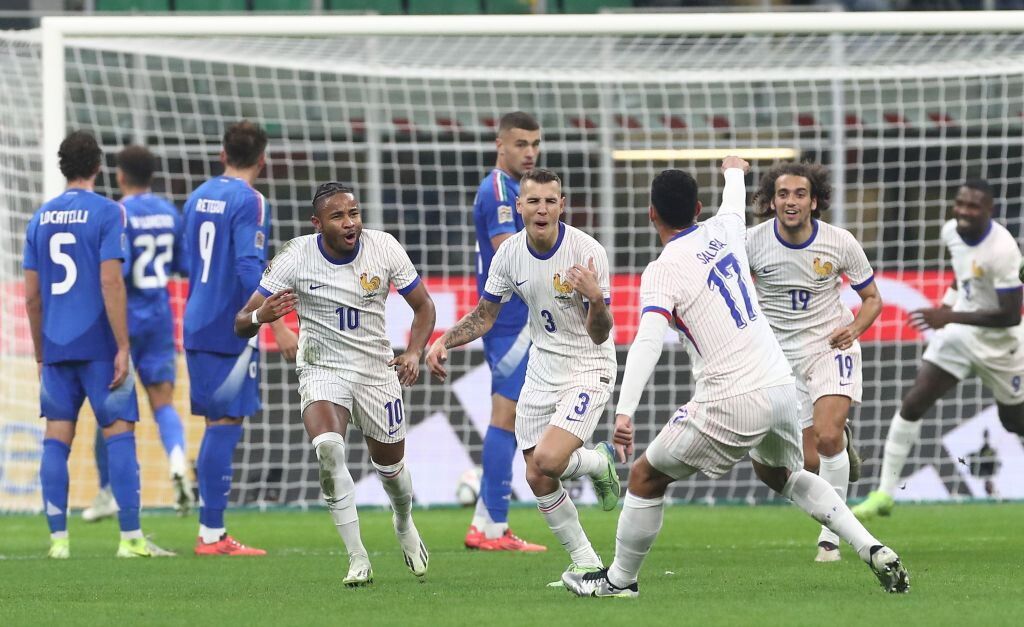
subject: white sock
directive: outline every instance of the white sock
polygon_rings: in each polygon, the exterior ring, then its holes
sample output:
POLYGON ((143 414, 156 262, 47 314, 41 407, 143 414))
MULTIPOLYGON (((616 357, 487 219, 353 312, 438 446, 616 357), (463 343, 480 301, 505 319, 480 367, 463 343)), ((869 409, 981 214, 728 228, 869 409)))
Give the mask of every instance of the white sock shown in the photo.
POLYGON ((176 475, 185 476, 187 471, 187 466, 186 457, 183 449, 179 446, 175 446, 168 456, 169 466, 169 470, 172 478, 176 475))
POLYGON ((569 458, 568 463, 560 478, 563 480, 572 479, 576 479, 585 476, 590 476, 599 475, 604 472, 607 466, 606 458, 597 451, 593 449, 588 449, 581 447, 572 452, 569 458))
POLYGON ((201 524, 200 526, 199 535, 203 543, 209 544, 217 542, 226 532, 226 528, 210 528, 201 524))
MULTIPOLYGON (((830 484, 842 501, 846 502, 849 480, 850 465, 848 453, 844 447, 836 456, 820 455, 820 465, 818 475, 830 484)), ((817 542, 827 542, 839 546, 839 536, 823 525, 817 542)))
POLYGON ((664 508, 664 496, 650 499, 638 497, 627 491, 622 512, 619 518, 616 534, 616 548, 614 560, 608 571, 608 580, 617 587, 625 587, 637 581, 638 573, 662 527, 664 508))
POLYGON ((880 491, 892 496, 902 475, 903 468, 910 453, 919 440, 922 424, 921 420, 911 422, 906 420, 897 411, 889 428, 884 448, 883 459, 879 487, 880 491))
POLYGON ((537 497, 537 506, 551 530, 562 545, 569 553, 573 563, 579 566, 601 567, 602 563, 594 550, 579 521, 578 511, 561 484, 556 491, 550 494, 537 497))
POLYGON ((784 488, 782 494, 820 523, 826 526, 851 545, 865 563, 870 559, 870 547, 882 544, 872 536, 853 514, 831 486, 819 476, 804 470, 799 470, 791 475, 784 488))
POLYGON ((475 507, 474 514, 471 525, 476 527, 480 531, 484 531, 487 525, 493 523, 481 494, 477 499, 475 507))
POLYGON ((366 550, 362 542, 355 499, 355 484, 346 464, 346 449, 343 437, 337 432, 328 432, 314 438, 312 444, 318 457, 321 489, 332 518, 349 556, 367 556, 366 550))
POLYGON ((63 531, 53 532, 50 535, 51 539, 55 540, 60 539, 64 539, 69 537, 67 530, 63 531))
POLYGON ((122 540, 126 540, 139 539, 144 538, 141 528, 136 530, 128 531, 121 531, 120 536, 122 540))
POLYGON ((413 494, 411 475, 402 460, 392 466, 383 466, 373 463, 385 491, 388 496, 395 515, 394 520, 396 532, 405 533, 412 524, 411 514, 413 494))

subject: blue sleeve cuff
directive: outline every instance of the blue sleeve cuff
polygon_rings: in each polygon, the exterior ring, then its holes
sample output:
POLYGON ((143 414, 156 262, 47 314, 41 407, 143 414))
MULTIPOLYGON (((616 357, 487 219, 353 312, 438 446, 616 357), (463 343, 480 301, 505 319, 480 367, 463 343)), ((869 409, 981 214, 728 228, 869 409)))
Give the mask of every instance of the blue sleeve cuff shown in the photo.
POLYGON ((665 317, 671 325, 674 322, 672 314, 667 310, 663 308, 655 306, 647 306, 642 309, 641 316, 646 313, 650 312, 659 314, 665 317))
POLYGON ((514 222, 512 223, 503 223, 500 225, 488 229, 488 237, 492 239, 498 235, 509 234, 515 234, 517 231, 514 222))
POLYGON ((417 275, 414 280, 404 287, 399 289, 398 293, 403 296, 407 295, 417 287, 421 282, 421 278, 417 275))
POLYGON ((872 274, 869 278, 862 282, 858 284, 854 284, 851 286, 855 291, 859 291, 871 284, 874 280, 874 275, 872 274))
POLYGON ((490 293, 485 290, 481 294, 481 298, 490 302, 497 303, 501 303, 501 297, 490 293))
POLYGON ((610 305, 612 301, 611 297, 607 297, 603 299, 606 305, 610 305))
POLYGON ((274 293, 261 285, 259 285, 256 291, 263 295, 263 296, 268 297, 272 295, 274 293))

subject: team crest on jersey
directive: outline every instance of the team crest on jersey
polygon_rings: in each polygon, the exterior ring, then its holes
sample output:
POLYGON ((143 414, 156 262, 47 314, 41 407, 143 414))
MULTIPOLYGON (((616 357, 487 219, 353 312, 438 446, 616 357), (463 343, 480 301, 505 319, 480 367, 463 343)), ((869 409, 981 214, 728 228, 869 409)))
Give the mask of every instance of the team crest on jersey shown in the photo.
POLYGON ((815 257, 813 261, 812 266, 816 274, 823 279, 831 276, 835 267, 832 262, 826 261, 823 263, 819 257, 815 257))
POLYGON ((265 245, 265 236, 263 232, 258 230, 256 233, 255 238, 254 244, 257 249, 263 249, 265 245))
POLYGON ((555 292, 555 298, 561 300, 569 300, 573 291, 573 287, 568 282, 561 279, 560 273, 555 273, 553 277, 553 285, 555 292))
POLYGON ((364 272, 360 277, 360 284, 364 291, 363 298, 368 299, 372 298, 378 295, 382 284, 382 280, 378 275, 368 279, 368 274, 364 272))
POLYGON ((497 208, 497 215, 498 223, 513 223, 513 217, 512 208, 506 205, 502 205, 497 208))
POLYGON ((972 260, 971 269, 973 278, 981 279, 984 275, 984 269, 978 265, 976 261, 972 260))

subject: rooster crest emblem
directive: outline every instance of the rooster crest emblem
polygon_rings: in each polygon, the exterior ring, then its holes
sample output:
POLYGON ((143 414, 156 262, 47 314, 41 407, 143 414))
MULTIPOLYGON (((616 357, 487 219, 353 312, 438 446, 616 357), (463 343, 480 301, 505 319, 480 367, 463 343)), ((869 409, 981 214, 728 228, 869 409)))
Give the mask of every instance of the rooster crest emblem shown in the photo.
POLYGON ((573 291, 573 287, 568 282, 561 279, 560 273, 555 273, 553 277, 553 284, 556 294, 554 298, 564 300, 570 298, 573 291))
POLYGON ((382 283, 380 276, 375 276, 371 279, 368 279, 368 275, 365 272, 361 274, 359 281, 361 286, 364 290, 363 298, 371 298, 377 295, 382 283))
POLYGON ((972 260, 971 268, 973 277, 979 279, 984 276, 984 271, 982 267, 978 265, 976 261, 972 260))
POLYGON ((831 275, 834 269, 833 263, 828 261, 822 263, 820 257, 815 257, 813 261, 813 268, 816 274, 822 277, 827 277, 831 275))

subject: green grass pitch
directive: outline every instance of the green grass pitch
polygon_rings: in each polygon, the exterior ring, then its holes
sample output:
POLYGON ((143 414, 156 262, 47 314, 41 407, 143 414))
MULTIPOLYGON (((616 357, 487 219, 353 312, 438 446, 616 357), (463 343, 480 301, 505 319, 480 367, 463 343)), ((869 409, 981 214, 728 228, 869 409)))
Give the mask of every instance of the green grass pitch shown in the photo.
MULTIPOLYGON (((190 554, 197 524, 161 512, 143 516, 143 527, 161 545, 181 552, 178 558, 116 561, 117 523, 109 520, 90 525, 75 517, 70 524, 72 558, 62 562, 46 560, 48 540, 43 516, 0 516, 0 625, 91 625, 114 624, 242 625, 619 625, 1023 625, 1024 613, 1021 586, 1024 581, 1024 504, 900 505, 891 518, 873 521, 871 531, 898 551, 911 571, 910 595, 887 595, 847 545, 840 564, 814 564, 816 525, 793 506, 675 506, 667 508, 664 528, 641 574, 639 599, 579 599, 544 584, 556 580, 569 561, 534 509, 513 509, 512 527, 527 539, 550 545, 548 553, 531 555, 474 553, 461 548, 469 510, 417 510, 414 516, 432 555, 426 582, 420 583, 406 570, 386 512, 370 511, 361 513, 364 541, 371 554, 376 581, 369 589, 345 589, 340 584, 347 563, 327 511, 228 512, 229 527, 242 541, 269 550, 266 558, 197 558, 190 554)), ((583 508, 581 518, 598 551, 609 561, 613 553, 616 513, 583 508)))

